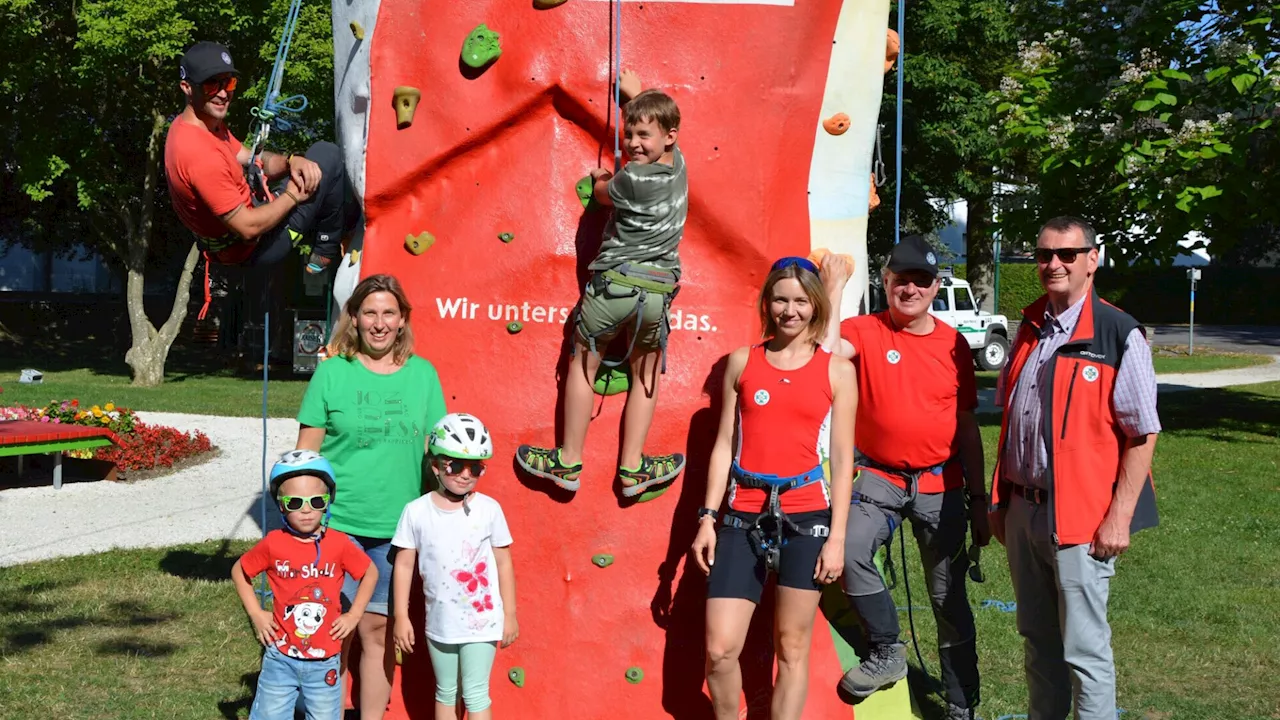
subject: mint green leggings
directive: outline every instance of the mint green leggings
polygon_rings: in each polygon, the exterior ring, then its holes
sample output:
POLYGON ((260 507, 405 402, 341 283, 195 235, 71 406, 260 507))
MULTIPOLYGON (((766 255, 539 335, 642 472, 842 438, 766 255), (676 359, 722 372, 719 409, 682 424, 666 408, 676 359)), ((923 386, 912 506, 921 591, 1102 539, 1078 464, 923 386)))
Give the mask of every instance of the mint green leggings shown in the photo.
POLYGON ((496 642, 475 642, 459 644, 439 643, 428 638, 430 657, 436 679, 436 702, 451 706, 456 705, 459 681, 461 675, 462 694, 467 710, 473 713, 490 708, 489 679, 496 654, 496 642))

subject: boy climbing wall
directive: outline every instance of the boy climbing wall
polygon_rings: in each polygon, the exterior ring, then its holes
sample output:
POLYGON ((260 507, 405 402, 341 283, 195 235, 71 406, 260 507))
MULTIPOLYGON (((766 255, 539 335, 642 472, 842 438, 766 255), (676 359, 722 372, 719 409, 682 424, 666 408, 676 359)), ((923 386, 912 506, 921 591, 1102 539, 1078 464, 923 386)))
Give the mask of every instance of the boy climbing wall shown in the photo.
POLYGON ((668 313, 680 279, 679 247, 687 215, 688 186, 685 161, 677 143, 681 112, 669 95, 653 89, 642 92, 639 76, 630 70, 621 72, 618 88, 624 99, 624 149, 629 160, 616 176, 601 167, 591 171, 594 201, 614 208, 597 257, 588 267, 591 272, 576 319, 575 346, 565 386, 564 446, 550 449, 521 445, 516 452, 517 463, 527 472, 572 492, 579 489, 583 452, 594 399, 593 381, 603 361, 603 350, 619 335, 628 343, 624 361, 629 363, 632 378, 627 399, 618 475, 623 496, 634 497, 676 479, 686 462, 682 454, 652 456, 643 454, 644 444, 657 404, 660 374, 669 330, 668 313))

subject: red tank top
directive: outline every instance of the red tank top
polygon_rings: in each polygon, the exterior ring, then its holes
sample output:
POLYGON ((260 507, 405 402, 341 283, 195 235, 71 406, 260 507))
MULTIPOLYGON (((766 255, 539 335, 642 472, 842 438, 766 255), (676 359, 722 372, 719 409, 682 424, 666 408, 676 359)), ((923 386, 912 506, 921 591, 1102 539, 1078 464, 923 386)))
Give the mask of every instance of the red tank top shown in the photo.
MULTIPOLYGON (((820 450, 828 433, 833 398, 829 373, 831 354, 819 347, 805 366, 792 370, 781 370, 770 364, 765 355, 765 345, 752 347, 738 384, 738 445, 735 456, 738 465, 749 472, 787 477, 806 473, 821 463, 820 450)), ((784 492, 780 496, 780 508, 788 514, 826 509, 830 503, 826 480, 784 492)), ((762 513, 769 494, 766 490, 738 487, 731 477, 729 506, 732 510, 749 513, 762 513)))

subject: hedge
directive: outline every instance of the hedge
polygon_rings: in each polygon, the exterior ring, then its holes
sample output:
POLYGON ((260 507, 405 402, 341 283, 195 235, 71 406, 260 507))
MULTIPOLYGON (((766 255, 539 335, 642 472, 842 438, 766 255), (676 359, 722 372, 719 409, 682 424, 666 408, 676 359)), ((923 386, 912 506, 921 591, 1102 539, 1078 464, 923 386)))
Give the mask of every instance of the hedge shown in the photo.
MULTIPOLYGON (((1197 284, 1196 323, 1220 325, 1280 325, 1280 268, 1216 266, 1201 267, 1202 277, 1197 284)), ((1145 268, 1100 268, 1095 279, 1099 294, 1146 324, 1186 323, 1188 319, 1190 289, 1185 267, 1149 267, 1145 268)), ((1020 318, 1021 309, 1033 302, 1043 293, 1034 263, 1005 263, 1000 266, 999 311, 1015 321, 1020 318)), ((954 268, 956 277, 967 277, 965 264, 957 264, 954 268)))

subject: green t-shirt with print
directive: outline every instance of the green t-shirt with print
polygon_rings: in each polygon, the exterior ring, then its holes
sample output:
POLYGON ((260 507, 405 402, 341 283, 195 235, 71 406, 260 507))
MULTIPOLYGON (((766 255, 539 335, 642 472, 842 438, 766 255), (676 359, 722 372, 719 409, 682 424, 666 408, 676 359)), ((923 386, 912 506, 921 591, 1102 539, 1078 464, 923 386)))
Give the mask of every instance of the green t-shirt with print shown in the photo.
POLYGON ((429 432, 446 413, 444 395, 435 369, 427 360, 413 355, 397 372, 382 375, 369 370, 356 358, 333 357, 320 363, 306 390, 297 418, 300 424, 326 430, 320 452, 334 467, 337 490, 329 526, 350 534, 379 538, 392 538, 404 506, 422 494, 422 462, 429 432))

